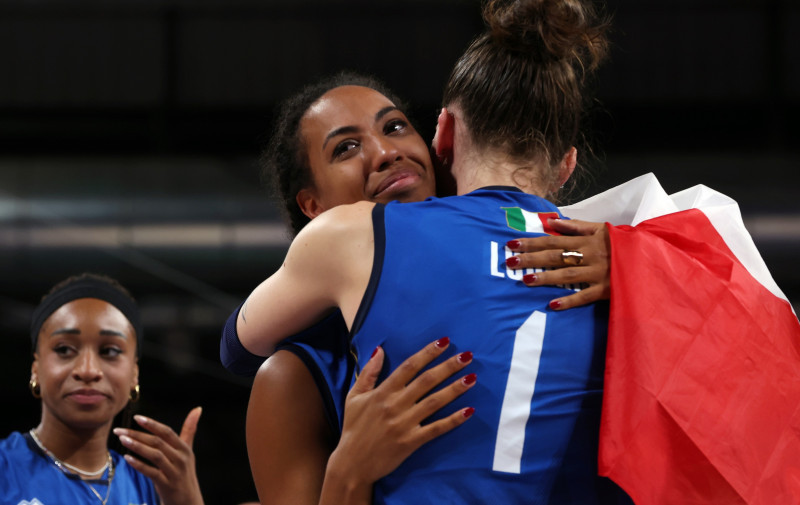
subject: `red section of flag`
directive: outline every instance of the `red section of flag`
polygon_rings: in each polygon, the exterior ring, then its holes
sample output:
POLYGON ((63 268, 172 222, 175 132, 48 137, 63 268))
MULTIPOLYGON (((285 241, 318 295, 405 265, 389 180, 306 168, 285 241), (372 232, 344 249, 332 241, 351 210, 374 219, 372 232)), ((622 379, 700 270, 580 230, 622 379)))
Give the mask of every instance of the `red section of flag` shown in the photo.
POLYGON ((557 212, 543 212, 537 214, 542 224, 544 232, 550 235, 561 235, 561 234, 548 225, 548 219, 561 219, 557 212))
POLYGON ((601 474, 612 478, 631 495, 637 505, 771 505, 800 503, 800 325, 788 302, 767 291, 736 259, 704 214, 698 210, 689 210, 645 221, 637 226, 609 227, 612 247, 611 282, 611 307, 599 462, 601 474))

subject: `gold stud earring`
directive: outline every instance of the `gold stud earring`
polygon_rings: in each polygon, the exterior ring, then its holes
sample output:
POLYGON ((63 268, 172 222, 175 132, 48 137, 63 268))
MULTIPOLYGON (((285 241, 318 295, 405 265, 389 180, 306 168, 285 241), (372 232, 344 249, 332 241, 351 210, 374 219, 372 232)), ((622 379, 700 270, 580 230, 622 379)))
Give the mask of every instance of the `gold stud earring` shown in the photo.
POLYGON ((40 386, 36 380, 36 379, 32 377, 29 382, 29 388, 34 398, 39 399, 41 398, 41 393, 40 386))
POLYGON ((141 395, 140 392, 140 388, 139 384, 136 384, 131 390, 129 396, 130 402, 134 403, 138 401, 139 400, 141 395))

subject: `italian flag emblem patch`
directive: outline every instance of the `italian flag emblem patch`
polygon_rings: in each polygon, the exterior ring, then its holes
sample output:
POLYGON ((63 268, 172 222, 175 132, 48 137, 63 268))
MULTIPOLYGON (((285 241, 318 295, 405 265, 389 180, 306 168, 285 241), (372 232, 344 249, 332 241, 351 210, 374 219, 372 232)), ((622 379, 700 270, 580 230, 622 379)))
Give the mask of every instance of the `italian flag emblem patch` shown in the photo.
POLYGON ((557 212, 544 212, 540 213, 527 211, 518 207, 503 207, 506 213, 506 217, 507 225, 512 229, 522 232, 526 232, 543 233, 553 235, 561 235, 546 224, 547 220, 560 218, 557 212))

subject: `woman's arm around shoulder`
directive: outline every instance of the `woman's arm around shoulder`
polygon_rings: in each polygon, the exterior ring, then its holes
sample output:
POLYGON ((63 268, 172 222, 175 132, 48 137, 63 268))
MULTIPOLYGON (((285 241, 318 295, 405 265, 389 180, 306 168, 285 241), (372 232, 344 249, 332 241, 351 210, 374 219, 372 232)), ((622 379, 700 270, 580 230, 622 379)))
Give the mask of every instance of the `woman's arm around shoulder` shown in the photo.
POLYGON ((337 306, 341 309, 346 321, 352 322, 369 278, 373 259, 372 203, 361 202, 351 205, 343 205, 327 211, 308 224, 294 239, 280 268, 253 291, 238 314, 237 329, 241 343, 251 353, 261 356, 270 355, 278 342, 314 324, 337 306))

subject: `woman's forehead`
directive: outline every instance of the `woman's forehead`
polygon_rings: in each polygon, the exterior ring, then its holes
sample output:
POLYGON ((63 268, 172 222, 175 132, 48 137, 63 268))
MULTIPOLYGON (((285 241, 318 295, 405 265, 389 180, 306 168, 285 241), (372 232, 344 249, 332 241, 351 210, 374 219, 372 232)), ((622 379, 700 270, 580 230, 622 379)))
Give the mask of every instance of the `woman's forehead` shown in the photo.
POLYGON ((312 105, 304 116, 303 122, 309 126, 313 123, 325 130, 347 124, 365 121, 371 122, 376 113, 388 106, 394 106, 393 102, 379 92, 368 87, 349 85, 335 88, 325 93, 312 105))
POLYGON ((100 328, 119 331, 127 335, 132 331, 132 327, 123 313, 115 306, 105 301, 94 298, 80 298, 69 302, 60 307, 50 315, 43 326, 41 332, 47 334, 59 327, 78 328, 89 325, 96 326, 100 328))

